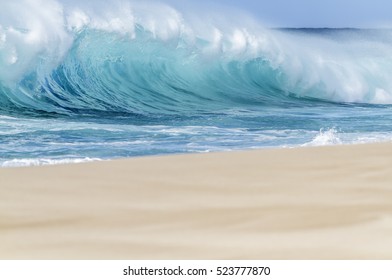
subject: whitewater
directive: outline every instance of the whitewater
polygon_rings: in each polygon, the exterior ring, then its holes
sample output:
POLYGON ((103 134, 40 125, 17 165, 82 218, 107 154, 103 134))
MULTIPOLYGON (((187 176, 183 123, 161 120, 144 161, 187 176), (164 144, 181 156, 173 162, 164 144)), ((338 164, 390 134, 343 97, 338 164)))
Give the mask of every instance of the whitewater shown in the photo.
POLYGON ((240 11, 222 10, 215 13, 202 7, 191 11, 178 8, 163 2, 137 1, 95 1, 94 5, 87 1, 18 0, 0 2, 0 166, 4 167, 79 162, 137 156, 284 147, 312 146, 390 141, 392 137, 392 80, 389 75, 392 65, 392 29, 270 29, 240 11))

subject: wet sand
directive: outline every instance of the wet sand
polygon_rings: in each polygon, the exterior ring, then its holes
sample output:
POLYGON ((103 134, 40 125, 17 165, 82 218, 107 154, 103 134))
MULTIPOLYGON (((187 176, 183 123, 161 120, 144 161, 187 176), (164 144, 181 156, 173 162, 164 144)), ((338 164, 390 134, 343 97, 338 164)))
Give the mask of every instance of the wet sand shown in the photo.
POLYGON ((380 144, 271 150, 137 158, 124 160, 59 166, 0 169, 0 259, 9 259, 223 259, 392 259, 392 144, 380 144))

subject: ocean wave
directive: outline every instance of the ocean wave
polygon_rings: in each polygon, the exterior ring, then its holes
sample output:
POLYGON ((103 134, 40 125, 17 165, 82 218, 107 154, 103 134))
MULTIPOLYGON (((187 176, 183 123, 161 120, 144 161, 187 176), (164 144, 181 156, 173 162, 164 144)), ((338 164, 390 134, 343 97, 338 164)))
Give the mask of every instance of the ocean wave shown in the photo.
POLYGON ((392 104, 392 82, 388 74, 392 64, 390 40, 391 32, 387 30, 330 30, 326 32, 316 32, 266 29, 250 20, 239 20, 231 22, 204 15, 190 17, 188 13, 161 3, 122 1, 92 6, 83 1, 73 4, 52 0, 18 0, 0 2, 0 108, 4 111, 21 111, 35 110, 65 114, 97 113, 156 114, 188 114, 224 111, 229 109, 270 106, 284 106, 317 101, 382 104, 392 104))

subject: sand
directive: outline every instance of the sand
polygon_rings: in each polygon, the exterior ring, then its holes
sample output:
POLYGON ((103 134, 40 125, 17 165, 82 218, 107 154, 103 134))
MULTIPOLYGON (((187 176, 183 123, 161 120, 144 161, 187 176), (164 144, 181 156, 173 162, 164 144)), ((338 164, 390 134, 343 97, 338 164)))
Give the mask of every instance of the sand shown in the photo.
POLYGON ((0 169, 0 259, 6 259, 177 259, 266 259, 270 260, 293 259, 392 259, 392 143, 366 145, 288 149, 139 158, 123 160, 72 165, 26 168, 0 169))

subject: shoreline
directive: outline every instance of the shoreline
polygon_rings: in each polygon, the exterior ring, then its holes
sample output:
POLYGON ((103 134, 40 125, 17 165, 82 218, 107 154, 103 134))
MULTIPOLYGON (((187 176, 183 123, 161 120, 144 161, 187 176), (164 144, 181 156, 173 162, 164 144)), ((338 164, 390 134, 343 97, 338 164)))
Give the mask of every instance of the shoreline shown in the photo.
POLYGON ((0 259, 198 259, 392 259, 392 249, 392 143, 275 149, 145 157, 65 165, 10 168, 0 168, 0 259))

